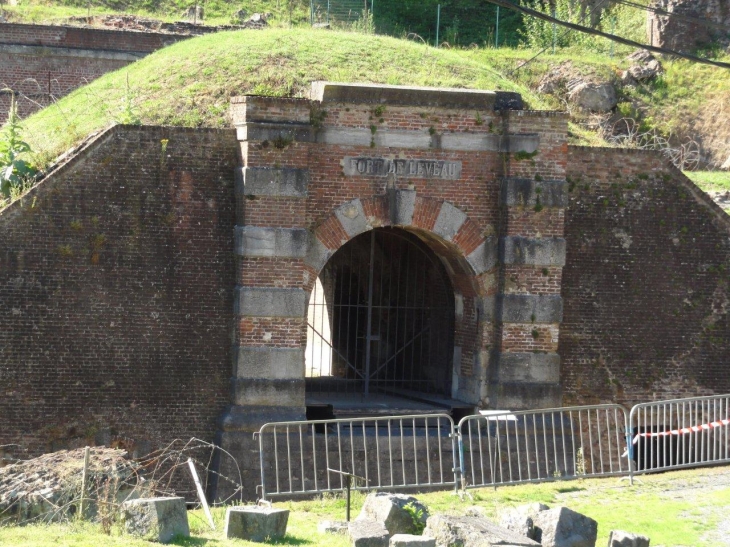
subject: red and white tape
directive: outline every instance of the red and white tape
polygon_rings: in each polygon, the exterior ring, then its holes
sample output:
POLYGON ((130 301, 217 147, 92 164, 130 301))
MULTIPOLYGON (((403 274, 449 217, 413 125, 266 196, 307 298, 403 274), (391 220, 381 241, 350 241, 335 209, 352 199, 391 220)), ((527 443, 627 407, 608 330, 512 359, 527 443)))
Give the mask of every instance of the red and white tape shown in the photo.
POLYGON ((632 444, 636 444, 640 437, 657 437, 672 436, 698 432, 728 425, 730 425, 730 419, 721 419, 723 420, 715 421, 705 424, 678 429, 670 430, 662 432, 658 432, 638 433, 633 439, 632 444))

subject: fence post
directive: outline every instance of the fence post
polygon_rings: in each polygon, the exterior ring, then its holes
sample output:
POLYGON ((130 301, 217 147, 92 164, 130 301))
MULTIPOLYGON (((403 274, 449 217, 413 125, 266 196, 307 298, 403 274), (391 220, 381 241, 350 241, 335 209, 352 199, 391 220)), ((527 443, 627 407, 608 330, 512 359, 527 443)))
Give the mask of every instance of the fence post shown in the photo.
POLYGON ((496 21, 495 42, 495 48, 499 48, 499 23, 500 11, 500 7, 498 4, 496 7, 496 21))
MULTIPOLYGON (((554 21, 552 24, 552 54, 555 55, 556 43, 556 24, 554 21)), ((551 3, 551 15, 554 20, 556 17, 556 8, 554 0, 551 3)))
POLYGON ((440 17, 440 4, 438 4, 437 7, 437 17, 436 36, 435 47, 439 48, 439 37, 440 17))

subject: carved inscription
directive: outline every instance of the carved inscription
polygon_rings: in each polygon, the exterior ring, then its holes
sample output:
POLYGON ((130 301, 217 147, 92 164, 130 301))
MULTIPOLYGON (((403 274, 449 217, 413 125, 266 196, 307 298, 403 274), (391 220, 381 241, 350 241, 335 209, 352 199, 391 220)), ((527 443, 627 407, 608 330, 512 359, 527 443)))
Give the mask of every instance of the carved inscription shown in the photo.
POLYGON ((398 159, 363 157, 345 157, 343 164, 344 173, 348 176, 369 176, 384 177, 391 175, 402 177, 445 179, 452 180, 459 179, 461 175, 462 163, 458 161, 430 160, 420 159, 398 159))

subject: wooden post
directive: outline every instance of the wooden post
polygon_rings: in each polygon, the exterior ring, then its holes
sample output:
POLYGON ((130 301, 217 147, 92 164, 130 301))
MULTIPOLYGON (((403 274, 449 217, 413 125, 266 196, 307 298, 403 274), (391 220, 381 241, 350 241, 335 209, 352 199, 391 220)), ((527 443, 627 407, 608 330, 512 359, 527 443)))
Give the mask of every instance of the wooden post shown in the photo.
POLYGON ((189 457, 187 462, 189 466, 196 488, 198 496, 212 530, 216 529, 211 513, 196 470, 193 461, 189 457))
POLYGON ((85 446, 83 468, 82 474, 81 495, 79 509, 79 517, 83 519, 84 515, 84 501, 86 496, 87 482, 88 472, 90 453, 90 448, 85 446))

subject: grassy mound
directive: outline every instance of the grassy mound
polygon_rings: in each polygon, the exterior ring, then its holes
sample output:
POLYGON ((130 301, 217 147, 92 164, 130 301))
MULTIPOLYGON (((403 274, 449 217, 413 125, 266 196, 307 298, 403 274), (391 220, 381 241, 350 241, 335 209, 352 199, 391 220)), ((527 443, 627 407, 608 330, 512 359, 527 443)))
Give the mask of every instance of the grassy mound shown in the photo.
POLYGON ((292 30, 273 29, 264 31, 242 31, 218 33, 185 41, 159 51, 119 71, 105 75, 24 121, 26 139, 36 154, 38 163, 45 163, 90 133, 114 123, 136 123, 198 127, 227 127, 229 123, 226 116, 231 96, 246 94, 299 97, 307 95, 312 80, 505 90, 520 92, 532 108, 542 108, 546 104, 528 89, 510 81, 484 63, 454 51, 434 48, 413 42, 380 36, 319 30, 292 30))

